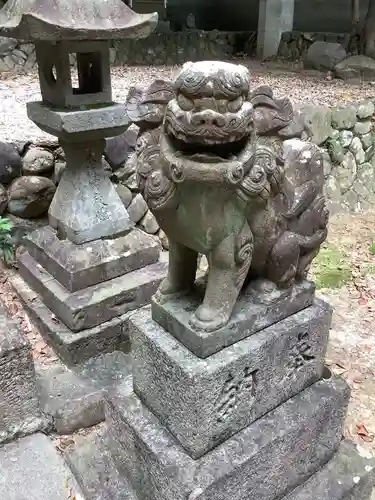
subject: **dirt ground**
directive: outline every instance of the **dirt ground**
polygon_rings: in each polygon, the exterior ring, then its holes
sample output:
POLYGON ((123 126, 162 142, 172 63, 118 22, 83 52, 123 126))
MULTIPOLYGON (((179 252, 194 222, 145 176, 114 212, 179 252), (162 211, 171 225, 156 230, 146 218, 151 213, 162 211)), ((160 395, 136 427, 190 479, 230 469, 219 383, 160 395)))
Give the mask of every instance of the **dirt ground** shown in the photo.
MULTIPOLYGON (((375 237, 375 211, 364 214, 337 216, 331 219, 328 240, 312 269, 312 274, 319 284, 318 296, 328 301, 334 308, 333 321, 327 357, 327 364, 334 373, 342 375, 351 386, 352 396, 345 428, 345 435, 356 442, 362 454, 375 456, 375 281, 375 237)), ((33 327, 11 288, 9 279, 12 272, 3 268, 0 272, 0 295, 10 312, 19 319, 32 344, 35 361, 46 367, 59 362, 53 352, 45 343, 37 330, 33 327)))

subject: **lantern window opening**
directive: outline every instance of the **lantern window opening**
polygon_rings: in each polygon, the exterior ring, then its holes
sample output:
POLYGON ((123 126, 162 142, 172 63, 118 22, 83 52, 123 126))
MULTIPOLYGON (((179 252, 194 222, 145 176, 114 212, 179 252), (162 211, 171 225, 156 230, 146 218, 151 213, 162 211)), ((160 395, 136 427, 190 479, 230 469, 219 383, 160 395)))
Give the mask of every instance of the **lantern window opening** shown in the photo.
POLYGON ((73 89, 73 95, 79 95, 94 94, 103 92, 104 88, 103 76, 102 59, 100 52, 77 52, 79 53, 70 54, 72 61, 70 69, 71 73, 71 78, 73 89))

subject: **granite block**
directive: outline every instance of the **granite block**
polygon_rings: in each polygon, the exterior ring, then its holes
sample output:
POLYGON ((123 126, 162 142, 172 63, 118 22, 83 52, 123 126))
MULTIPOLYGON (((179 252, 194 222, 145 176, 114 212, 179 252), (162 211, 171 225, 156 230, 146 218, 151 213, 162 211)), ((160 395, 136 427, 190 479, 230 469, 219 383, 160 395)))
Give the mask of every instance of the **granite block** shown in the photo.
POLYGON ((69 328, 74 332, 94 327, 149 303, 159 284, 166 274, 166 264, 158 262, 102 283, 74 292, 70 292, 47 272, 29 253, 26 249, 21 249, 18 255, 18 262, 20 274, 29 286, 39 294, 47 307, 69 328))
POLYGON ((369 500, 375 484, 375 459, 365 458, 359 455, 354 444, 348 441, 343 441, 339 449, 332 459, 321 469, 302 485, 297 488, 289 494, 282 500, 311 500, 312 498, 320 500, 369 500))
POLYGON ((49 225, 30 233, 24 241, 31 256, 40 264, 59 282, 68 290, 72 292, 106 281, 157 262, 159 257, 159 245, 155 239, 136 228, 126 235, 115 239, 101 239, 81 245, 77 245, 68 240, 60 240, 55 232, 49 225))
POLYGON ((49 438, 42 434, 36 434, 4 446, 0 451, 0 499, 5 500, 86 500, 81 491, 69 468, 49 438))
POLYGON ((0 443, 8 441, 46 428, 48 424, 40 409, 34 364, 32 354, 32 348, 26 336, 15 322, 9 318, 4 308, 0 304, 0 443))
POLYGON ((241 295, 235 306, 231 319, 227 325, 215 331, 210 332, 197 330, 189 324, 191 315, 198 307, 203 299, 205 288, 203 280, 197 283, 194 293, 160 303, 153 298, 152 303, 152 318, 178 339, 195 354, 200 357, 204 358, 257 332, 311 305, 314 299, 315 286, 312 282, 306 281, 297 284, 290 290, 281 290, 276 288, 269 282, 261 280, 251 284, 241 295))
POLYGON ((145 308, 131 316, 129 327, 132 347, 134 391, 194 458, 199 457, 263 415, 319 379, 322 375, 331 319, 331 309, 326 303, 317 300, 315 304, 203 360, 192 353, 170 334, 151 319, 150 308, 145 308))
POLYGON ((12 278, 11 284, 24 306, 32 321, 36 326, 47 344, 51 346, 60 359, 68 366, 73 366, 81 363, 93 357, 118 350, 128 352, 130 349, 128 327, 129 313, 124 314, 98 326, 78 332, 73 332, 56 317, 44 304, 36 292, 31 289, 20 276, 16 276, 12 278))
POLYGON ((342 437, 342 428, 350 392, 346 382, 336 377, 330 377, 314 384, 242 430, 198 460, 192 459, 160 422, 135 395, 124 396, 118 391, 107 396, 105 409, 109 431, 116 445, 114 455, 120 469, 127 471, 127 477, 141 500, 242 500, 246 499, 267 500, 276 500, 287 494, 308 479, 313 473, 330 460, 340 444, 342 437))

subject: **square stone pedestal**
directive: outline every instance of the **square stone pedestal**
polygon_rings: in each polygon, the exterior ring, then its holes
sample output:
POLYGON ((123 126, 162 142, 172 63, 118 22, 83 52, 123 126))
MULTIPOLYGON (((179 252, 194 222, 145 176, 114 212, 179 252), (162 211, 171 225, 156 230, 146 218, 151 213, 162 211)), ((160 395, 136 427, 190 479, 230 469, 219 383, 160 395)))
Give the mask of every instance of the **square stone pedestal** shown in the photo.
POLYGON ((128 342, 127 325, 129 313, 149 303, 159 284, 166 274, 166 264, 159 259, 160 253, 158 244, 153 237, 135 229, 124 236, 114 239, 102 239, 80 245, 76 245, 68 240, 60 240, 52 228, 47 226, 31 233, 25 241, 25 247, 18 252, 18 261, 20 277, 13 280, 13 285, 44 337, 67 364, 74 364, 94 355, 105 353, 128 342))
MULTIPOLYGON (((343 379, 334 376, 323 366, 331 320, 331 307, 319 300, 314 300, 312 305, 203 359, 199 357, 152 319, 151 307, 146 307, 131 317, 129 325, 132 347, 133 387, 116 388, 106 396, 105 409, 109 436, 108 447, 119 472, 131 487, 137 500, 265 500, 329 500, 350 499, 367 500, 374 478, 373 469, 374 461, 367 462, 356 454, 349 443, 342 442, 342 431, 350 394, 349 387, 343 379), (348 481, 346 474, 358 474, 348 481)), ((239 320, 238 331, 244 329, 239 320)))

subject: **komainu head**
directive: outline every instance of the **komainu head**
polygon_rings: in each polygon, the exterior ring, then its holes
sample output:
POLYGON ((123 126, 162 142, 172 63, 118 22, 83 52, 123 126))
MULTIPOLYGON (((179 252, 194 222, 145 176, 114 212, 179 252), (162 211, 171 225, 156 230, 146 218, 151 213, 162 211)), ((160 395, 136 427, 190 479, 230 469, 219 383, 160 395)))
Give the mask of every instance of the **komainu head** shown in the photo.
POLYGON ((250 75, 248 70, 244 66, 221 62, 208 62, 186 63, 174 83, 175 97, 168 103, 164 122, 164 134, 169 140, 171 149, 188 155, 197 153, 207 157, 225 161, 238 154, 245 148, 253 132, 253 107, 249 100, 250 89, 249 85, 250 75))

